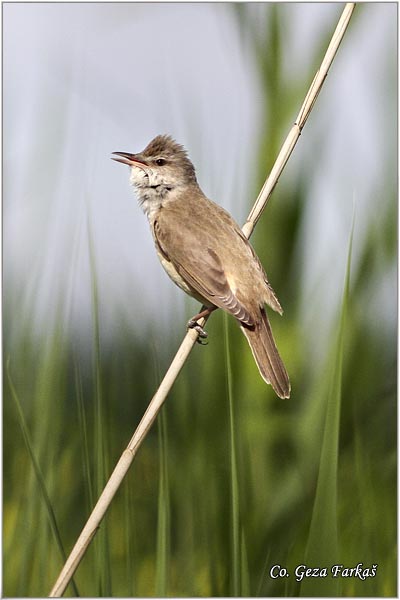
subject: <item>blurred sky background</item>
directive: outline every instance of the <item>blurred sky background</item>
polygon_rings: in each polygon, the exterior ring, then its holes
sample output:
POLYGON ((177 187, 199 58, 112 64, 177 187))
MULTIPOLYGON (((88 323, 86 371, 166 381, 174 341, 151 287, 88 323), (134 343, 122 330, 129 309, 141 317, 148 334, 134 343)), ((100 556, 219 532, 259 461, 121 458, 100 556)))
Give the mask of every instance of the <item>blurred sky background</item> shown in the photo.
MULTIPOLYGON (((245 220, 258 192, 255 183, 263 127, 261 122, 266 100, 260 83, 251 35, 263 36, 271 5, 263 3, 242 5, 250 25, 246 35, 237 17, 238 6, 231 3, 3 3, 3 153, 5 314, 26 316, 40 335, 63 313, 67 330, 83 340, 91 332, 91 304, 88 232, 92 235, 99 291, 102 336, 112 336, 115 316, 123 314, 139 336, 150 319, 155 329, 166 322, 183 324, 197 306, 194 302, 184 311, 184 296, 169 280, 158 264, 148 226, 128 184, 128 169, 109 160, 112 151, 139 152, 158 133, 169 133, 188 149, 204 193, 227 208, 240 224, 245 220)), ((301 213, 301 238, 297 244, 299 274, 302 280, 301 317, 305 329, 310 318, 322 318, 322 328, 342 292, 345 259, 354 209, 356 218, 353 260, 357 261, 358 252, 373 222, 379 223, 387 198, 380 184, 398 185, 393 178, 397 163, 397 5, 393 3, 358 4, 352 22, 315 107, 278 186, 307 171, 309 195, 301 213), (321 317, 313 314, 313 293, 318 283, 318 305, 326 307, 321 317)), ((282 140, 291 127, 318 65, 309 63, 328 32, 333 31, 344 5, 331 3, 281 4, 286 30, 282 59, 287 79, 298 86, 297 108, 287 123, 279 123, 282 140)), ((383 274, 378 286, 371 282, 371 305, 364 307, 374 319, 379 311, 379 329, 394 330, 396 315, 396 280, 394 268, 383 274)), ((20 326, 14 318, 6 327, 11 339, 20 326)), ((267 221, 274 197, 262 218, 267 221)))

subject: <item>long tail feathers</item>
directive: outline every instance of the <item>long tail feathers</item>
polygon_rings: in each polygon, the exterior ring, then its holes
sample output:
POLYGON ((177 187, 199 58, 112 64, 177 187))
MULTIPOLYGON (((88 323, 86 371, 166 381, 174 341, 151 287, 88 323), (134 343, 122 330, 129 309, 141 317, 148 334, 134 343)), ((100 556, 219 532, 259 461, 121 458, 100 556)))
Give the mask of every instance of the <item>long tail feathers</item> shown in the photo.
POLYGON ((253 328, 240 324, 242 330, 247 339, 260 372, 264 380, 272 386, 276 394, 281 398, 289 398, 290 394, 290 382, 287 372, 278 352, 272 333, 268 318, 263 307, 261 311, 262 317, 253 328))

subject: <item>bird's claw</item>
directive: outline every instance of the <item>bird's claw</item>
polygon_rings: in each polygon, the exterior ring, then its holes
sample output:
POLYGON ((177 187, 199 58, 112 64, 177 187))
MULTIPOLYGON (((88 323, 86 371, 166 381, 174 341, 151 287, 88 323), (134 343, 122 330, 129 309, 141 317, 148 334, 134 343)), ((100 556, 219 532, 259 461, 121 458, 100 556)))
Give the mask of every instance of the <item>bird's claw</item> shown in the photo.
POLYGON ((207 332, 198 324, 196 320, 190 319, 187 324, 188 329, 193 329, 198 332, 198 337, 197 342, 202 345, 206 345, 209 343, 205 341, 204 341, 208 336, 207 332))

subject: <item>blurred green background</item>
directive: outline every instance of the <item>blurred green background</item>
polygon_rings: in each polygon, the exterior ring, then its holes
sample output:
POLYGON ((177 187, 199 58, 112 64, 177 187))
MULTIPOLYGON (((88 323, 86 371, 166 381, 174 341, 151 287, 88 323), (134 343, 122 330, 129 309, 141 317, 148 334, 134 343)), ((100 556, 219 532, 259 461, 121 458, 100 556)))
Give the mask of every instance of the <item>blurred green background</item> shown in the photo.
MULTIPOLYGON (((204 191, 243 222, 298 112, 344 5, 334 4, 105 4, 7 3, 3 6, 4 159, 3 426, 3 596, 47 596, 63 564, 62 549, 68 554, 115 463, 128 442, 179 345, 187 320, 198 306, 172 285, 157 263, 147 225, 127 185, 128 172, 107 159, 111 151, 140 151, 156 133, 170 133, 188 149, 204 191)), ((292 399, 280 401, 259 376, 248 347, 236 324, 218 311, 208 320, 209 346, 195 347, 86 555, 67 594, 89 596, 395 596, 397 592, 396 446, 397 318, 397 4, 359 4, 312 115, 252 239, 285 311, 282 318, 271 314, 272 328, 292 381, 292 399), (354 567, 378 565, 375 577, 310 578, 297 583, 294 572, 296 565, 354 567), (272 565, 286 567, 290 577, 272 578, 272 565)))

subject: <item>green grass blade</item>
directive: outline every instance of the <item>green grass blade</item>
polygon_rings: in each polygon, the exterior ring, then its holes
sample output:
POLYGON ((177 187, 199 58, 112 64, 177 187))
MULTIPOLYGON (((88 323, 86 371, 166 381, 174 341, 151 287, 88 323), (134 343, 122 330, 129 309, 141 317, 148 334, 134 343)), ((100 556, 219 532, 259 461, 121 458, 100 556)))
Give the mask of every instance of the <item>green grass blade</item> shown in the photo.
POLYGON ((241 536, 241 595, 244 597, 250 597, 251 595, 250 576, 248 562, 248 557, 246 541, 243 529, 242 527, 241 536))
POLYGON ((229 329, 228 316, 224 312, 224 331, 226 372, 227 390, 229 405, 230 454, 231 497, 231 595, 236 597, 241 595, 241 559, 240 536, 240 520, 239 497, 238 475, 236 451, 236 446, 235 423, 233 401, 233 392, 232 373, 228 327, 229 329))
POLYGON ((260 578, 257 586, 257 590, 255 595, 256 597, 260 597, 262 593, 263 587, 267 579, 267 575, 268 569, 271 565, 271 553, 268 549, 260 578))
MULTIPOLYGON (((89 222, 88 223, 88 243, 91 284, 91 292, 93 327, 93 365, 94 387, 95 415, 94 421, 97 463, 95 488, 96 492, 96 498, 100 496, 106 483, 108 471, 107 464, 107 438, 106 433, 107 421, 104 416, 103 390, 101 372, 101 356, 98 287, 94 245, 89 222)), ((111 597, 112 592, 110 558, 109 551, 109 540, 107 532, 107 525, 104 520, 96 538, 97 558, 97 567, 96 571, 99 575, 98 588, 99 586, 99 596, 111 597)))
MULTIPOLYGON (((12 397, 16 406, 19 424, 33 469, 40 492, 48 517, 51 530, 60 553, 63 564, 66 560, 66 556, 56 518, 52 504, 46 486, 45 479, 35 455, 29 432, 20 401, 11 377, 8 358, 6 362, 6 369, 7 377, 12 397)), ((80 596, 77 587, 72 578, 71 583, 75 596, 80 596)))
POLYGON ((168 460, 167 429, 166 414, 164 408, 159 415, 158 424, 159 455, 160 475, 159 483, 158 506, 157 546, 156 565, 156 597, 167 597, 168 584, 168 580, 170 525, 170 510, 168 474, 168 460))
POLYGON ((124 521, 125 527, 124 527, 126 551, 126 587, 127 595, 132 598, 138 595, 135 580, 136 572, 133 570, 134 566, 135 546, 135 539, 133 535, 134 527, 134 517, 133 494, 129 479, 128 479, 123 489, 124 497, 124 521))
POLYGON ((343 350, 349 290, 351 254, 353 229, 350 238, 347 261, 344 290, 341 308, 339 330, 334 350, 334 359, 332 365, 331 380, 328 396, 317 487, 304 563, 308 567, 327 568, 327 577, 305 578, 301 584, 301 596, 315 596, 322 597, 340 595, 340 580, 331 576, 330 567, 339 562, 337 499, 337 482, 340 420, 340 410, 342 397, 342 376, 343 350))
POLYGON ((74 366, 75 376, 75 380, 76 396, 78 417, 79 429, 81 433, 82 461, 84 476, 86 481, 86 485, 85 489, 87 498, 86 497, 86 502, 88 512, 94 504, 94 495, 93 484, 91 474, 89 452, 89 445, 87 429, 87 422, 83 397, 82 384, 82 380, 79 366, 76 362, 74 366))

